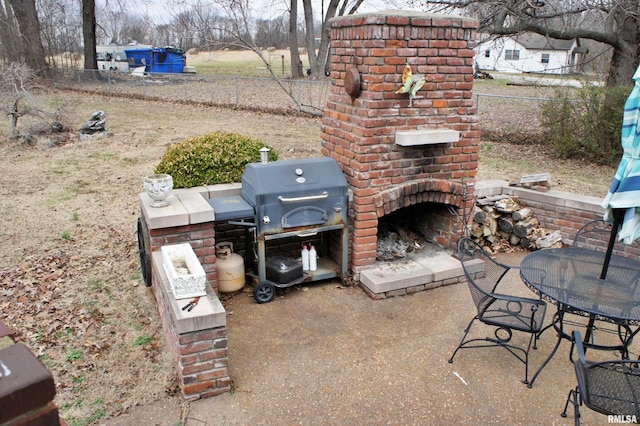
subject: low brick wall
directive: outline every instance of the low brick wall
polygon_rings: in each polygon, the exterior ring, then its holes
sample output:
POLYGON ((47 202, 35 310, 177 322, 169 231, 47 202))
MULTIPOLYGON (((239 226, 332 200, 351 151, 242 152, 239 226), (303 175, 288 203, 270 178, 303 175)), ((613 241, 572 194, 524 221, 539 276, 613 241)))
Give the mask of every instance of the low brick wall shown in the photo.
POLYGON ((166 340, 175 358, 180 388, 185 400, 190 401, 225 393, 231 390, 231 382, 228 372, 228 353, 226 319, 226 313, 214 292, 208 287, 207 296, 202 297, 194 309, 190 312, 181 309, 190 299, 178 300, 174 298, 162 264, 162 255, 157 251, 152 258, 152 286, 156 298, 166 340))

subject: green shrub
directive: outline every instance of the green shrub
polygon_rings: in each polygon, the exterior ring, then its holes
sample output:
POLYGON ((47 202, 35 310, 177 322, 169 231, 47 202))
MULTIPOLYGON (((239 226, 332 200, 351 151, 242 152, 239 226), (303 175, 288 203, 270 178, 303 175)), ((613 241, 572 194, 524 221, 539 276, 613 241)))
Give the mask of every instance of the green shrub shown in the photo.
POLYGON ((625 103, 630 91, 629 87, 620 86, 612 88, 594 87, 588 87, 580 90, 578 97, 573 97, 566 89, 557 91, 556 99, 546 102, 542 109, 542 119, 550 142, 561 157, 568 158, 583 158, 599 164, 616 166, 619 162, 622 153, 621 140, 621 129, 625 103))
POLYGON ((269 157, 270 161, 275 161, 278 157, 274 149, 258 140, 237 134, 217 132, 184 140, 169 147, 158 165, 155 169, 155 173, 163 173, 172 175, 175 188, 189 188, 195 186, 239 182, 247 164, 260 161, 260 149, 266 147, 270 149, 269 157))

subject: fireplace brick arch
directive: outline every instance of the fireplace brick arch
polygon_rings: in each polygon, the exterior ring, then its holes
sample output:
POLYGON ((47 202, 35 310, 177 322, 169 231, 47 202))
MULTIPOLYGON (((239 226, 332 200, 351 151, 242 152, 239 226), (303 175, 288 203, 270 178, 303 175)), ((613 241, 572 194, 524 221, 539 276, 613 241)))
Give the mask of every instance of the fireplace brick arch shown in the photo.
POLYGON ((373 198, 373 202, 376 209, 376 213, 378 218, 393 212, 401 208, 425 202, 430 202, 456 206, 462 205, 463 201, 466 196, 466 187, 462 183, 444 180, 420 179, 401 184, 379 192, 373 198))

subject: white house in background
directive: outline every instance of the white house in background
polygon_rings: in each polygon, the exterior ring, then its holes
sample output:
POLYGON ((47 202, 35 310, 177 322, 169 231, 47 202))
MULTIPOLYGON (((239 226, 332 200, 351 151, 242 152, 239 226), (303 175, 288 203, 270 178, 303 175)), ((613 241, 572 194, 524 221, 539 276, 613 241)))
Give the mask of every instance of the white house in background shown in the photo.
POLYGON ((475 49, 476 54, 475 63, 476 71, 494 71, 520 73, 568 74, 582 71, 585 56, 588 51, 586 47, 582 47, 580 39, 566 40, 555 39, 534 33, 522 33, 520 34, 495 38, 490 38, 486 35, 481 35, 481 39, 475 49))

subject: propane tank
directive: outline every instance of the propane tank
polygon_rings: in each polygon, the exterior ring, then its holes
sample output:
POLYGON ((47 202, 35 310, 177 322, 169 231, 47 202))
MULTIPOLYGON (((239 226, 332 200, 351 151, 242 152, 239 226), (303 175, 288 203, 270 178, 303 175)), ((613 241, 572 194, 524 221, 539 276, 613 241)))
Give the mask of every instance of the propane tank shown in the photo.
POLYGON ((218 291, 225 293, 229 293, 237 291, 243 288, 245 284, 245 277, 244 260, 239 254, 233 253, 233 243, 229 242, 221 242, 215 245, 217 261, 216 259, 218 283, 218 291))

